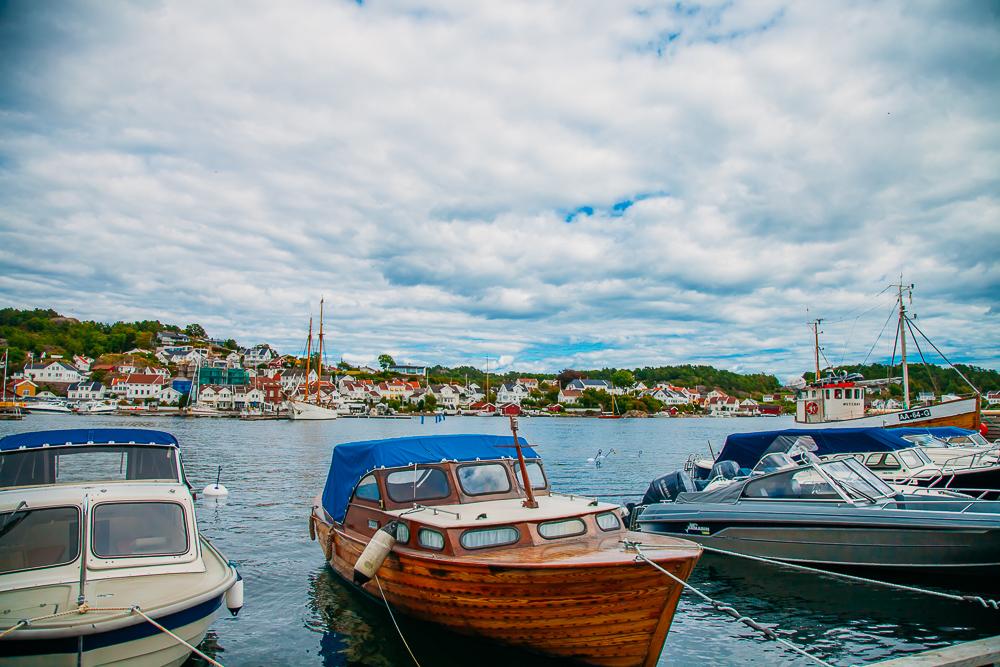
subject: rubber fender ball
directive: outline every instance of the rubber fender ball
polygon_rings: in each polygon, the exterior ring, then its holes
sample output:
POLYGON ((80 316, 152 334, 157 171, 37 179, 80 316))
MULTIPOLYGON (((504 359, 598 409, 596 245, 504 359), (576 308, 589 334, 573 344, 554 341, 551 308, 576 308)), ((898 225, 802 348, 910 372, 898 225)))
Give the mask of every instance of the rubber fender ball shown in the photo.
POLYGON ((353 580, 356 584, 363 585, 372 579, 387 557, 396 542, 395 533, 395 522, 391 522, 375 533, 365 548, 355 564, 353 580))

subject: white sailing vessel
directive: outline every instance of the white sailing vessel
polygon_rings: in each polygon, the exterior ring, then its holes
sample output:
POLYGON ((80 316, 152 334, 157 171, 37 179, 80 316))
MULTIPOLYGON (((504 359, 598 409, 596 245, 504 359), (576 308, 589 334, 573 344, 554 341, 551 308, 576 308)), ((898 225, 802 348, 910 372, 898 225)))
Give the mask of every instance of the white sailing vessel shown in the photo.
POLYGON ((324 345, 323 316, 324 300, 321 298, 318 343, 318 357, 317 382, 315 396, 315 400, 311 400, 310 374, 311 370, 312 338, 312 321, 310 317, 309 331, 307 346, 306 365, 304 383, 304 397, 300 400, 290 399, 286 402, 288 409, 289 418, 293 420, 328 420, 337 419, 339 415, 335 406, 331 404, 322 405, 322 396, 323 361, 324 345))

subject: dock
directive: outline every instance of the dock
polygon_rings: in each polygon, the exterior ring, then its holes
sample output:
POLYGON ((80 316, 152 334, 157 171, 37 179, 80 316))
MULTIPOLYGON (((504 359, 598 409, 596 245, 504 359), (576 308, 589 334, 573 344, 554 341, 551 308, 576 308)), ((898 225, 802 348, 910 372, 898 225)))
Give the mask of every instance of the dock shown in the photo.
POLYGON ((871 664, 881 667, 977 667, 988 665, 1000 664, 1000 635, 918 653, 871 664))

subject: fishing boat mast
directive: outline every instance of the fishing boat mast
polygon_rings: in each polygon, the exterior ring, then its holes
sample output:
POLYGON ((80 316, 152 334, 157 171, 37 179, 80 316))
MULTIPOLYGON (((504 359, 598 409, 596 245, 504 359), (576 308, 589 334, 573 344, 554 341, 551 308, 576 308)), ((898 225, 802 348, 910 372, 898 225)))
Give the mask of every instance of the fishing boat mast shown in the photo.
POLYGON ((814 346, 815 368, 815 375, 814 380, 817 384, 820 379, 820 364, 819 360, 820 354, 820 350, 818 337, 819 333, 819 326, 823 319, 817 319, 811 322, 814 334, 814 346))
POLYGON ((912 301, 912 284, 908 285, 902 284, 902 274, 899 283, 895 285, 898 289, 899 323, 899 335, 903 381, 903 387, 904 409, 910 409, 909 377, 907 360, 906 341, 905 333, 907 324, 907 320, 905 311, 904 290, 912 301))
MULTIPOLYGON (((321 297, 320 308, 319 333, 318 335, 319 347, 318 351, 319 353, 317 365, 318 365, 318 378, 316 396, 316 405, 321 405, 321 391, 323 367, 324 342, 323 317, 324 298, 321 297)), ((308 373, 306 380, 308 384, 308 373)))
POLYGON ((304 401, 308 403, 310 395, 309 376, 311 368, 312 331, 313 320, 310 316, 309 325, 309 331, 307 341, 307 353, 305 373, 305 392, 304 401))
POLYGON ((523 483, 526 494, 526 500, 521 504, 526 508, 538 508, 538 504, 534 497, 532 487, 517 432, 517 417, 514 415, 510 415, 510 426, 513 436, 523 483))

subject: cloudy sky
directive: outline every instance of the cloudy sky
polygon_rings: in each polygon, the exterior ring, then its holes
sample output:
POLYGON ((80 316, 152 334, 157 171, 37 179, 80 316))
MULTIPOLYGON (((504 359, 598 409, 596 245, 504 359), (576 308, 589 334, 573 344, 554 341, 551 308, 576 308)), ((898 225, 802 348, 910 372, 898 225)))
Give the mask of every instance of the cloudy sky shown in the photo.
MULTIPOLYGON (((780 3, 471 2, 42 2, 0 1, 0 305, 51 307, 78 318, 201 322, 211 334, 300 352, 309 318, 325 294, 331 356, 361 362, 387 351, 400 361, 501 366, 526 370, 697 362, 788 377, 811 366, 810 318, 824 317, 824 351, 831 362, 860 362, 867 356, 892 308, 892 295, 880 292, 900 275, 916 285, 913 308, 922 329, 952 358, 1000 369, 1000 4, 993 2, 780 3)), ((887 358, 890 324, 870 359, 887 358)))

